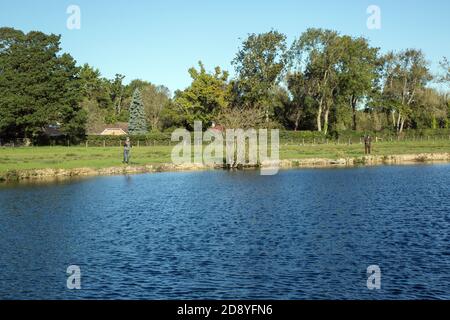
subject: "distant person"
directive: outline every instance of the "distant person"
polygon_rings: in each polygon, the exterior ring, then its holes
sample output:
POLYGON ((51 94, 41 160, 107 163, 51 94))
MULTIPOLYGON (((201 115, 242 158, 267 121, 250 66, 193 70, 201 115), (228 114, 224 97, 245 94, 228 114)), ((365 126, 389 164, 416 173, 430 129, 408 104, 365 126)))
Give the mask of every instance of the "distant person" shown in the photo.
POLYGON ((371 153, 372 137, 370 135, 366 135, 364 138, 365 149, 365 153, 366 155, 370 155, 371 153))
POLYGON ((124 145, 124 156, 123 163, 124 163, 128 164, 129 162, 130 154, 132 146, 131 142, 129 137, 127 137, 125 142, 124 145))

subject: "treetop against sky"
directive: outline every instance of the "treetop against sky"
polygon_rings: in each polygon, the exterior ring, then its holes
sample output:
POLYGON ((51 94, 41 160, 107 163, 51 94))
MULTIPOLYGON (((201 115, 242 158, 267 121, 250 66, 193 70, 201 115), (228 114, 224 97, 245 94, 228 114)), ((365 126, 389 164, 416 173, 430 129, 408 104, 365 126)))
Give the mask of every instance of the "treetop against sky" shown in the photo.
POLYGON ((62 48, 76 59, 79 65, 87 63, 101 70, 104 77, 112 78, 117 72, 126 75, 125 82, 138 78, 165 85, 171 90, 182 89, 189 85, 191 79, 186 71, 201 59, 208 70, 218 65, 234 74, 231 63, 243 39, 250 33, 260 33, 274 29, 286 34, 289 42, 293 41, 310 26, 331 29, 354 36, 364 36, 370 40, 372 46, 380 47, 383 52, 413 48, 421 48, 432 65, 432 71, 436 71, 441 57, 450 55, 450 21, 448 17, 450 2, 439 0, 377 0, 373 1, 359 0, 337 1, 327 0, 305 1, 299 0, 257 1, 167 0, 161 1, 151 0, 115 1, 97 0, 58 1, 46 0, 37 1, 17 0, 13 1, 3 1, 0 12, 0 25, 28 31, 35 30, 62 35, 62 48))

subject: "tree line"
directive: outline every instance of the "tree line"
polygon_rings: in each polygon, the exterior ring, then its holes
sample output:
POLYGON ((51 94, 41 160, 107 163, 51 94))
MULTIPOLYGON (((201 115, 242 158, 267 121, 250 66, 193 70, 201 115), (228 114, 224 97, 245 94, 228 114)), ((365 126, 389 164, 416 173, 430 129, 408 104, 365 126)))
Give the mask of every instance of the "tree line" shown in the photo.
POLYGON ((43 134, 45 126, 57 124, 68 137, 82 137, 97 130, 106 124, 129 122, 131 126, 139 125, 140 131, 162 131, 182 127, 192 129, 195 120, 202 120, 206 125, 219 124, 227 128, 269 127, 290 130, 307 130, 332 135, 344 130, 371 131, 390 130, 400 135, 405 129, 450 128, 450 63, 445 57, 440 62, 440 74, 432 74, 429 63, 421 49, 406 49, 395 52, 382 53, 380 48, 372 47, 367 38, 342 35, 332 30, 311 28, 305 31, 292 43, 288 45, 286 35, 274 30, 259 34, 249 34, 231 62, 236 75, 231 78, 228 72, 217 66, 212 72, 207 71, 202 62, 188 70, 192 82, 185 90, 177 90, 172 96, 167 87, 136 79, 124 84, 125 76, 117 73, 113 79, 104 78, 99 70, 89 65, 78 66, 69 53, 61 53, 60 36, 34 31, 27 34, 11 28, 0 28, 0 138, 26 138, 35 139, 43 134))

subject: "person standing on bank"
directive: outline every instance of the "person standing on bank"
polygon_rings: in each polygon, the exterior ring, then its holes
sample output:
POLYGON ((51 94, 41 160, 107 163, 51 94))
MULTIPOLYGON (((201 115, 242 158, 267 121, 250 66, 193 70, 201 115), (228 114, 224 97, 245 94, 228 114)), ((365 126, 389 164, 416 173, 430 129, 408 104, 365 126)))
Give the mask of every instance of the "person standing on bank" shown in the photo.
POLYGON ((364 138, 365 150, 365 154, 370 156, 371 152, 372 139, 370 135, 366 135, 364 138))
POLYGON ((127 137, 125 142, 124 145, 124 156, 123 163, 124 163, 128 164, 129 162, 132 145, 129 137, 127 137))

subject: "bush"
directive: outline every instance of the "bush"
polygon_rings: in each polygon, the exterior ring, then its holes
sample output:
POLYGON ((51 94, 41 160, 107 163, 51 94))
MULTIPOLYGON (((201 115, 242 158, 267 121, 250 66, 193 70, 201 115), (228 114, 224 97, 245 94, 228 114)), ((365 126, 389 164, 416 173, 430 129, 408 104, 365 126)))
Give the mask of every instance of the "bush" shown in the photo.
MULTIPOLYGON (((324 143, 328 140, 335 141, 357 143, 361 142, 364 136, 368 134, 383 141, 387 141, 400 139, 403 140, 444 138, 447 139, 450 137, 450 129, 424 129, 420 130, 405 130, 399 138, 395 132, 389 130, 377 131, 363 131, 341 130, 331 132, 327 135, 316 131, 292 131, 280 130, 280 143, 300 144, 305 143, 324 143)), ((148 145, 169 145, 177 142, 171 142, 171 137, 172 131, 166 131, 162 132, 151 132, 145 135, 129 136, 133 145, 139 144, 143 146, 148 145)), ((89 135, 86 140, 90 146, 121 146, 125 140, 127 136, 111 136, 89 135)), ((270 139, 270 132, 267 137, 270 139)))
POLYGON ((359 140, 367 134, 369 134, 373 137, 376 137, 382 140, 387 141, 400 139, 401 140, 409 140, 424 139, 445 138, 446 139, 450 137, 450 129, 412 129, 403 131, 399 137, 396 132, 391 130, 373 131, 358 131, 346 130, 337 132, 335 138, 338 138, 343 141, 347 141, 350 140, 354 142, 359 140))
MULTIPOLYGON (((129 136, 131 141, 133 145, 137 145, 138 143, 144 145, 169 145, 171 142, 171 133, 152 132, 145 135, 137 135, 129 136)), ((87 142, 89 146, 121 146, 125 140, 127 136, 112 136, 92 135, 87 136, 85 141, 87 142)))

